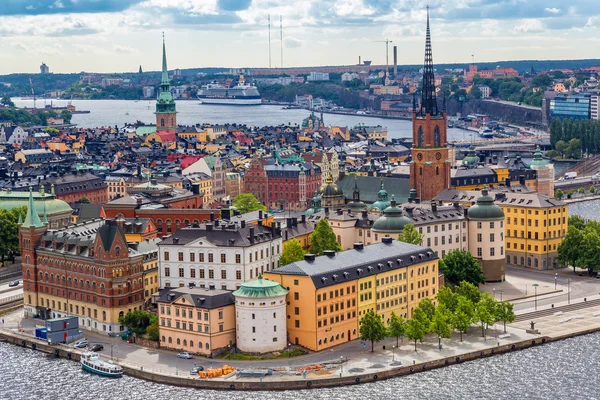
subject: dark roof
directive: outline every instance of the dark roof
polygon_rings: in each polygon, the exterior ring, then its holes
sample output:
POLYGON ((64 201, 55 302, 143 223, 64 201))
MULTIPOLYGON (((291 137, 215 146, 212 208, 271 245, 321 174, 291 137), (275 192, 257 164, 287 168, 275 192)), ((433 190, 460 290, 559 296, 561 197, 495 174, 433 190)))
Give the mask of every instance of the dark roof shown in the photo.
POLYGON ((70 205, 72 206, 74 214, 78 215, 78 221, 83 222, 101 217, 103 206, 102 204, 78 203, 74 203, 70 205))
MULTIPOLYGON (((397 203, 403 203, 407 201, 409 192, 409 179, 403 178, 386 177, 364 176, 357 176, 357 184, 359 189, 361 202, 372 203, 376 202, 378 193, 381 189, 381 182, 382 178, 385 187, 390 197, 394 193, 397 203)), ((337 182, 338 187, 342 190, 346 198, 352 199, 355 185, 355 177, 347 175, 337 182)))
POLYGON ((182 287, 179 287, 160 291, 160 296, 157 301, 160 303, 172 303, 183 297, 196 307, 210 309, 224 307, 235 303, 235 299, 232 292, 224 290, 182 287))
POLYGON ((364 246, 362 250, 353 249, 337 253, 333 257, 325 256, 315 257, 315 261, 308 261, 304 260, 292 263, 268 272, 274 274, 310 276, 316 289, 354 280, 389 270, 404 268, 411 265, 437 259, 439 259, 432 249, 393 240, 389 243, 380 243, 364 246))
POLYGON ((172 235, 160 242, 159 245, 186 245, 197 240, 204 238, 211 243, 217 246, 228 247, 248 247, 260 243, 267 242, 281 236, 276 230, 258 225, 246 225, 242 228, 241 224, 231 223, 225 225, 221 221, 219 226, 214 226, 210 224, 201 224, 197 227, 188 227, 180 229, 172 235), (254 228, 254 243, 250 243, 250 230, 254 228))

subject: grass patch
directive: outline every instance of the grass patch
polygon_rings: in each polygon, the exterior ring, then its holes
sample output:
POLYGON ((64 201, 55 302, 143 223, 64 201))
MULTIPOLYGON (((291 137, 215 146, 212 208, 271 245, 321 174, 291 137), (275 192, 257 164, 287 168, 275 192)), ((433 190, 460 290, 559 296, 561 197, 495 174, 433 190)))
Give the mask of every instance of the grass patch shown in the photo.
POLYGON ((241 353, 224 353, 220 354, 217 358, 221 359, 242 360, 259 360, 280 359, 300 356, 306 354, 304 351, 297 349, 294 350, 281 352, 280 354, 276 355, 272 354, 272 353, 260 356, 253 355, 241 353))

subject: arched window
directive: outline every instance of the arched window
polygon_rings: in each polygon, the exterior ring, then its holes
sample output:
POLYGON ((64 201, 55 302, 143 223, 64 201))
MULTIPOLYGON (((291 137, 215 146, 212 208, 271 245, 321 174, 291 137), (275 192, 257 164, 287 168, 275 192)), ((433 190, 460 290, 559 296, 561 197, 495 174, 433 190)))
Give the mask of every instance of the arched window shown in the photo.
POLYGON ((190 342, 190 347, 194 348, 192 347, 194 347, 194 343, 191 339, 190 342))
POLYGON ((180 345, 181 343, 181 342, 180 338, 177 338, 177 345, 180 345))
POLYGON ((106 311, 103 311, 102 313, 103 321, 106 321, 106 311))
POLYGON ((118 258, 120 255, 120 247, 116 247, 115 250, 115 254, 118 258))
POLYGON ((164 343, 165 341, 165 336, 162 336, 161 341, 162 342, 164 343))
POLYGON ((423 148, 424 146, 424 134, 422 126, 420 126, 418 132, 418 148, 423 148))
POLYGON ((439 175, 439 167, 436 166, 436 175, 439 175))
POLYGON ((434 128, 434 147, 437 148, 441 147, 440 140, 440 131, 438 126, 436 125, 434 128))
POLYGON ((172 344, 172 339, 170 336, 168 339, 168 343, 171 344, 172 344))
POLYGON ((187 341, 185 338, 183 341, 183 346, 186 346, 187 348, 187 341))
POLYGON ((165 122, 164 118, 161 118, 160 122, 160 126, 163 127, 165 126, 165 122))

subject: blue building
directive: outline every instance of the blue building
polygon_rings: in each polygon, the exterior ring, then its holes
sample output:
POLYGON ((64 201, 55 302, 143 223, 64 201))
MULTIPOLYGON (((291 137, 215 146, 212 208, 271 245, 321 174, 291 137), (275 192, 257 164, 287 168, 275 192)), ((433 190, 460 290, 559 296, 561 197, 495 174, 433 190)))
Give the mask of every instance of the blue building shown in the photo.
POLYGON ((551 118, 557 117, 561 119, 569 118, 576 119, 590 119, 590 114, 591 94, 587 93, 582 93, 569 96, 565 95, 560 95, 550 100, 550 112, 551 118))

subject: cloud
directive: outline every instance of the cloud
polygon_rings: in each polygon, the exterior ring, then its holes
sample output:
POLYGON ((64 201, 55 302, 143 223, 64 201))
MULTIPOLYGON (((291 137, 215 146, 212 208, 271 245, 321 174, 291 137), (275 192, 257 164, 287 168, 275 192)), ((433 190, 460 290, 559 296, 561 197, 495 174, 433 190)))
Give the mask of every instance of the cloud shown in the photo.
POLYGON ((113 50, 115 53, 131 55, 132 54, 139 53, 139 50, 131 47, 120 45, 115 45, 113 46, 113 50))
POLYGON ((284 46, 287 48, 298 48, 303 46, 303 41, 292 37, 285 37, 283 43, 284 41, 284 46))
POLYGON ((540 32, 544 30, 544 25, 540 20, 536 19, 526 19, 528 20, 523 20, 520 24, 515 26, 514 30, 519 33, 533 33, 540 32))
POLYGON ((545 11, 550 12, 548 13, 556 14, 560 12, 560 9, 556 8, 552 7, 554 8, 545 8, 545 11))
POLYGON ((219 9, 226 11, 240 11, 248 9, 251 6, 252 0, 218 0, 217 3, 219 9))
POLYGON ((0 0, 0 15, 36 15, 53 14, 86 13, 117 12, 123 11, 144 0, 57 0, 53 1, 43 0, 0 0))

